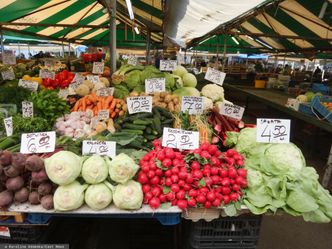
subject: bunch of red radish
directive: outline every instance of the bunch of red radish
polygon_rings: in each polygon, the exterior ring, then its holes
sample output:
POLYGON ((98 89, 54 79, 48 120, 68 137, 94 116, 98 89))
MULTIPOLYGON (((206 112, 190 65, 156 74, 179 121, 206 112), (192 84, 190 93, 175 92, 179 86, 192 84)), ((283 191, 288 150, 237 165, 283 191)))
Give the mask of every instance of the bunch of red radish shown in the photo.
POLYGON ((138 175, 138 180, 142 185, 142 190, 144 194, 144 203, 149 204, 151 208, 156 209, 162 204, 168 202, 175 207, 176 205, 181 209, 185 209, 188 207, 203 207, 207 208, 216 207, 239 201, 243 194, 242 190, 247 187, 247 171, 243 167, 243 156, 239 154, 236 150, 230 149, 223 153, 218 150, 217 146, 207 143, 203 143, 199 148, 192 151, 187 151, 181 152, 172 148, 162 147, 159 140, 153 141, 154 149, 147 153, 140 161, 140 171, 138 175))

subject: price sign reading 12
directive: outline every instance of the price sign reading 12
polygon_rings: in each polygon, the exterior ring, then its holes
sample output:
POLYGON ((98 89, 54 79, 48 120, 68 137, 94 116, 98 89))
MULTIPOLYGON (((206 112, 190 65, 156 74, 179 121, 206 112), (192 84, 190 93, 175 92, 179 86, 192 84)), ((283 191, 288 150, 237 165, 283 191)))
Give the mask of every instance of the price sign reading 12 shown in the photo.
POLYGON ((256 140, 257 142, 266 143, 289 143, 290 137, 290 120, 286 119, 257 119, 257 127, 256 140))
POLYGON ((201 97, 183 96, 182 99, 181 111, 183 112, 187 112, 191 115, 194 115, 199 114, 203 112, 203 98, 201 97))
POLYGON ((163 135, 162 144, 164 147, 168 147, 187 150, 195 149, 199 147, 199 132, 182 130, 180 129, 167 128, 165 127, 163 131, 163 135))
POLYGON ((152 112, 152 97, 150 96, 141 96, 139 97, 129 97, 127 98, 127 102, 128 110, 129 114, 132 114, 142 112, 152 112))
POLYGON ((53 132, 46 132, 30 133, 22 134, 21 139, 21 145, 20 152, 24 154, 40 153, 44 153, 53 152, 55 149, 56 135, 55 131, 51 131, 53 132))

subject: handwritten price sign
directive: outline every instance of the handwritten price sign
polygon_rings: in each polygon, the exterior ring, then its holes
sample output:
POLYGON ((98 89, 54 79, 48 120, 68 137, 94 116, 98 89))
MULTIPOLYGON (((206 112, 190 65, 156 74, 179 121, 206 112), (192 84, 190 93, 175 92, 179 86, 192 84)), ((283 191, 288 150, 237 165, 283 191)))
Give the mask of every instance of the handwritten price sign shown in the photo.
POLYGON ((167 128, 165 127, 163 131, 162 146, 186 150, 190 150, 195 149, 199 147, 199 132, 182 130, 180 129, 167 128))
POLYGON ((145 82, 145 92, 147 93, 164 92, 165 90, 165 78, 154 78, 150 79, 146 79, 145 82))
POLYGON ((48 132, 30 133, 22 134, 21 139, 21 145, 20 152, 25 154, 40 153, 44 153, 53 152, 55 149, 56 135, 55 131, 51 131, 53 132, 48 132))
POLYGON ((257 142, 266 143, 289 143, 290 137, 290 120, 284 119, 257 119, 257 127, 256 140, 257 142))
POLYGON ((95 74, 103 74, 104 70, 104 62, 94 62, 93 64, 93 68, 92 73, 95 74))
POLYGON ((53 59, 45 59, 44 65, 46 66, 44 67, 54 68, 56 64, 56 61, 53 59))
POLYGON ((67 98, 69 94, 69 90, 67 89, 60 89, 58 94, 59 98, 66 99, 67 99, 67 98))
POLYGON ((38 86, 39 86, 37 82, 28 80, 24 80, 20 79, 18 85, 19 86, 27 89, 33 92, 36 92, 38 88, 38 86))
POLYGON ((81 83, 79 84, 83 83, 84 79, 85 81, 85 76, 81 75, 80 73, 76 73, 72 81, 72 83, 76 82, 74 83, 81 83))
POLYGON ((131 114, 143 112, 152 112, 152 97, 150 96, 141 96, 139 97, 129 97, 127 98, 127 102, 128 110, 129 114, 131 114))
POLYGON ((11 51, 4 51, 2 55, 2 60, 3 64, 10 65, 15 65, 16 63, 16 58, 15 54, 11 51))
POLYGON ((244 112, 244 108, 240 106, 235 105, 227 103, 223 103, 221 107, 220 113, 223 115, 239 120, 241 120, 244 112))
POLYGON ((203 112, 203 98, 201 97, 183 96, 182 99, 181 111, 183 112, 187 112, 191 115, 194 115, 199 114, 203 112))
POLYGON ((87 77, 87 81, 88 80, 95 84, 100 82, 99 76, 97 75, 88 75, 87 77))
POLYGON ((135 66, 137 65, 137 57, 133 55, 129 55, 128 57, 128 61, 127 64, 135 66))
POLYGON ((113 96, 114 91, 114 87, 110 87, 108 88, 102 88, 97 90, 96 95, 99 96, 104 96, 102 97, 109 96, 113 96))
POLYGON ((13 134, 13 124, 12 117, 7 117, 9 118, 4 118, 3 120, 5 127, 7 137, 8 136, 12 136, 13 134))
POLYGON ((84 140, 82 146, 82 154, 85 155, 97 154, 98 155, 111 157, 112 158, 116 156, 116 142, 108 141, 94 141, 84 140))
POLYGON ((100 110, 98 113, 98 119, 101 120, 107 120, 109 117, 109 110, 105 109, 104 110, 100 110))
POLYGON ((299 104, 300 104, 298 100, 293 98, 288 98, 286 105, 286 107, 292 108, 293 109, 297 111, 299 110, 299 104))
POLYGON ((175 60, 160 60, 160 65, 159 69, 162 71, 174 71, 176 69, 177 65, 177 61, 175 60))
POLYGON ((2 79, 5 80, 11 80, 15 79, 15 74, 12 68, 9 68, 11 69, 1 72, 2 79))
POLYGON ((219 85, 223 85, 224 80, 226 76, 226 74, 224 73, 209 67, 205 75, 205 79, 219 85))
POLYGON ((40 69, 39 76, 41 78, 49 78, 54 80, 55 78, 55 72, 54 72, 47 70, 42 69, 41 71, 40 69))
POLYGON ((33 117, 34 112, 33 111, 33 102, 25 101, 23 101, 22 104, 22 114, 23 118, 28 118, 33 117))

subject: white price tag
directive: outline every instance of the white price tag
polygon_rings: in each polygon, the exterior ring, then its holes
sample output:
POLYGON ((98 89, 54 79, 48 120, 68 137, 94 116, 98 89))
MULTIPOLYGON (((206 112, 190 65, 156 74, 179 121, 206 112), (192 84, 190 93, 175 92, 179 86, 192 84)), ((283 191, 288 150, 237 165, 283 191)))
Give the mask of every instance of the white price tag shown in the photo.
POLYGON ((114 87, 110 87, 108 88, 102 88, 97 90, 96 95, 99 96, 105 96, 103 97, 109 96, 113 96, 114 91, 114 87))
POLYGON ((107 120, 109 117, 109 110, 105 109, 104 110, 100 110, 98 113, 98 119, 101 120, 107 120))
POLYGON ((297 111, 299 110, 299 106, 300 102, 296 99, 292 98, 288 98, 286 105, 286 107, 288 107, 293 109, 297 111))
POLYGON ((22 104, 22 114, 23 118, 28 118, 33 117, 34 114, 33 109, 33 102, 25 101, 23 101, 22 104))
POLYGON ((9 227, 4 226, 0 226, 0 236, 5 237, 11 238, 9 227))
POLYGON ((205 79, 219 85, 223 85, 224 80, 226 76, 226 73, 224 73, 214 69, 214 68, 209 67, 205 75, 205 79))
POLYGON ((286 119, 257 119, 257 127, 256 140, 257 142, 266 143, 289 143, 290 137, 290 120, 286 119))
POLYGON ((176 69, 177 65, 177 61, 175 60, 160 60, 160 65, 159 69, 162 71, 174 71, 176 69))
POLYGON ((59 98, 66 99, 67 99, 67 98, 69 94, 69 90, 67 89, 60 89, 58 94, 59 98))
POLYGON ((21 145, 20 152, 25 154, 40 153, 44 153, 53 152, 55 149, 56 138, 56 134, 55 130, 50 132, 26 133, 21 135, 21 145))
POLYGON ((128 61, 127 64, 135 66, 137 65, 137 57, 133 55, 129 55, 128 57, 128 61))
POLYGON ((93 64, 93 68, 92 73, 95 74, 103 74, 104 70, 104 62, 94 62, 93 64))
POLYGON ((221 107, 220 113, 223 115, 239 120, 241 120, 244 112, 245 108, 244 108, 240 106, 235 105, 227 103, 223 103, 221 107))
POLYGON ((11 80, 15 79, 15 74, 12 68, 9 68, 11 69, 1 72, 2 79, 5 80, 11 80))
POLYGON ((150 79, 146 79, 145 82, 145 92, 147 93, 164 92, 165 90, 165 78, 152 78, 150 79))
POLYGON ((13 134, 13 124, 12 117, 7 117, 9 118, 5 118, 3 119, 5 127, 7 137, 8 136, 12 136, 13 134))
POLYGON ((44 65, 46 66, 44 67, 54 68, 56 64, 56 61, 53 59, 45 59, 44 65))
POLYGON ((76 73, 72 81, 73 84, 74 82, 77 83, 81 83, 85 80, 85 76, 81 75, 80 73, 76 73))
POLYGON ((10 65, 15 65, 16 63, 16 57, 14 53, 12 52, 14 51, 4 51, 4 53, 2 55, 2 60, 3 64, 10 65))
POLYGON ((48 70, 41 69, 39 73, 39 77, 44 79, 45 78, 49 78, 53 80, 55 79, 55 72, 52 72, 48 70))
POLYGON ((82 150, 82 154, 85 155, 95 154, 103 156, 107 156, 112 158, 116 156, 116 142, 110 141, 96 141, 84 140, 83 143, 82 150))
POLYGON ((69 87, 75 90, 83 83, 77 82, 69 84, 69 87))
POLYGON ((39 84, 37 82, 29 80, 24 80, 20 79, 18 85, 19 86, 27 89, 33 92, 36 92, 38 88, 39 84))
POLYGON ((127 98, 127 102, 128 110, 129 114, 131 114, 143 112, 152 112, 152 97, 150 96, 141 96, 139 97, 129 97, 127 98))
POLYGON ((201 97, 183 96, 182 98, 181 107, 181 111, 183 112, 187 112, 191 115, 194 115, 199 114, 203 112, 203 98, 201 97))
POLYGON ((165 127, 163 130, 162 146, 186 150, 190 150, 199 148, 199 132, 193 131, 188 131, 179 129, 167 128, 165 127))
POLYGON ((100 82, 99 77, 98 75, 88 75, 87 77, 87 81, 88 80, 95 84, 100 82))

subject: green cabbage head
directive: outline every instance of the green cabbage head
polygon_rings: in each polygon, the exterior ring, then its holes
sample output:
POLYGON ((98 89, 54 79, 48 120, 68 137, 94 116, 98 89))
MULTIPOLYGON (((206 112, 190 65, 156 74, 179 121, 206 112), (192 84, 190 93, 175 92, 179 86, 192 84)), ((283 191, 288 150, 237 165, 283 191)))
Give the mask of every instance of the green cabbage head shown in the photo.
POLYGON ((86 183, 93 184, 101 183, 102 182, 106 179, 108 175, 108 171, 109 163, 110 163, 109 158, 100 156, 101 155, 93 155, 84 161, 82 168, 82 176, 86 183))
POLYGON ((67 185, 61 186, 58 187, 55 192, 53 197, 54 205, 55 210, 62 211, 68 211, 77 209, 83 205, 84 201, 84 193, 85 189, 89 186, 87 184, 83 185, 82 185, 77 181, 75 181, 67 185))
POLYGON ((108 182, 104 182, 102 183, 97 184, 93 185, 90 185, 85 192, 85 201, 88 206, 92 209, 95 210, 101 210, 107 207, 112 201, 112 192, 110 184, 108 182))
POLYGON ((140 208, 142 204, 143 200, 143 194, 140 183, 136 182, 137 181, 130 180, 124 184, 120 184, 116 186, 115 191, 113 197, 114 204, 119 208, 122 209, 135 210, 140 208))
POLYGON ((72 152, 68 151, 60 151, 45 160, 45 169, 47 174, 51 181, 59 185, 66 185, 74 182, 81 172, 82 162, 82 158, 78 156, 72 152))
POLYGON ((139 167, 134 161, 134 160, 127 155, 123 153, 122 153, 118 155, 109 163, 109 174, 112 180, 118 183, 122 183, 122 184, 132 179, 136 173, 138 171, 139 167))

